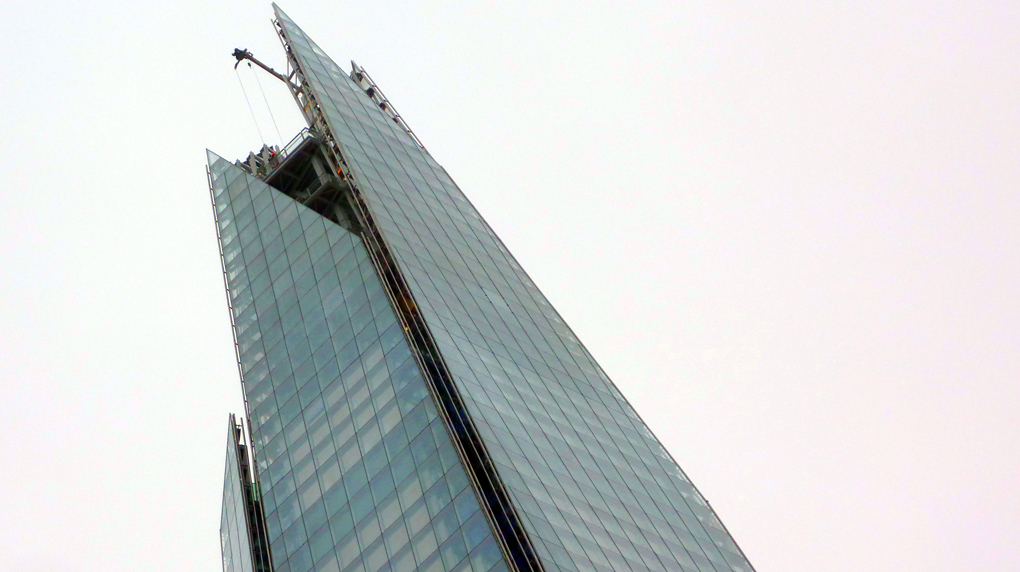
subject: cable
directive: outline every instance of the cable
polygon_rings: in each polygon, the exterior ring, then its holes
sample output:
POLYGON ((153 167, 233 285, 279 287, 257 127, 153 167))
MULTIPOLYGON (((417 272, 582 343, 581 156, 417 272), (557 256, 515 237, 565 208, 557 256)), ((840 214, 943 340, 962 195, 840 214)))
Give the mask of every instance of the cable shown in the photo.
POLYGON ((265 141, 260 129, 252 107, 248 98, 242 82, 240 78, 239 73, 235 67, 235 73, 237 77, 243 93, 251 114, 257 130, 262 141, 264 146, 266 145, 265 141))
POLYGON ((272 111, 260 82, 258 78, 258 73, 253 70, 250 61, 247 66, 252 70, 265 102, 275 128, 282 146, 286 143, 282 138, 282 134, 281 134, 272 111))

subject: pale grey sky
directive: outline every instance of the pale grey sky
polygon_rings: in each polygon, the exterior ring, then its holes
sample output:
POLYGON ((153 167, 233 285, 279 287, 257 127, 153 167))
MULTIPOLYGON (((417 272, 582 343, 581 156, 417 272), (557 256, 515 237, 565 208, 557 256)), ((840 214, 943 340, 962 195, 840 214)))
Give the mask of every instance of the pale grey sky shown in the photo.
MULTIPOLYGON (((759 572, 995 572, 1020 570, 1020 356, 1020 198, 1020 4, 1011 2, 729 2, 393 3, 284 2, 282 6, 337 62, 352 58, 367 68, 438 161, 445 166, 717 510, 759 572)), ((218 531, 227 413, 242 407, 204 170, 204 149, 237 158, 262 145, 232 67, 231 49, 245 46, 272 65, 284 66, 267 2, 16 3, 7 5, 0 43, 0 431, 0 570, 218 571, 218 531)), ((285 140, 298 130, 301 120, 283 87, 264 74, 260 79, 285 140)), ((240 72, 267 143, 280 142, 251 71, 240 72)))

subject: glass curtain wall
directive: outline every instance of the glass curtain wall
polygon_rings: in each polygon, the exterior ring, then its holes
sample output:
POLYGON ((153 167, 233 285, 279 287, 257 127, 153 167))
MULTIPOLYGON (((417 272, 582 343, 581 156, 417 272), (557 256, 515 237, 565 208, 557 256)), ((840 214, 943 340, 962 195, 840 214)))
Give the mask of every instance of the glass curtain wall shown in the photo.
POLYGON ((238 443, 233 414, 229 421, 220 531, 223 572, 254 572, 252 546, 246 514, 245 496, 238 452, 238 443))
POLYGON ((483 514, 360 238, 303 206, 215 154, 209 153, 210 180, 252 433, 252 439, 275 572, 339 571, 408 572, 415 570, 473 572, 507 570, 483 514))
POLYGON ((296 64, 313 93, 379 229, 408 283, 490 453, 547 570, 685 570, 695 572, 749 571, 753 570, 714 512, 441 166, 277 6, 276 13, 296 64))

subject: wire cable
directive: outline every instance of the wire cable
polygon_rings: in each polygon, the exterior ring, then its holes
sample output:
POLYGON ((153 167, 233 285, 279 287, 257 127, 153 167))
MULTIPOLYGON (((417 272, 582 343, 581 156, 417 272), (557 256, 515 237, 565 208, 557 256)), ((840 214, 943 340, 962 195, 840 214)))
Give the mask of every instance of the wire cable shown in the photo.
POLYGON ((264 90, 258 77, 258 73, 254 71, 249 61, 248 66, 252 71, 263 97, 264 101, 266 105, 272 120, 275 129, 277 133, 282 146, 286 143, 283 139, 270 106, 266 97, 264 90))
POLYGON ((254 122, 257 130, 264 146, 266 145, 265 140, 262 134, 260 129, 256 118, 245 89, 241 80, 239 73, 235 67, 235 73, 239 82, 243 94, 254 122))

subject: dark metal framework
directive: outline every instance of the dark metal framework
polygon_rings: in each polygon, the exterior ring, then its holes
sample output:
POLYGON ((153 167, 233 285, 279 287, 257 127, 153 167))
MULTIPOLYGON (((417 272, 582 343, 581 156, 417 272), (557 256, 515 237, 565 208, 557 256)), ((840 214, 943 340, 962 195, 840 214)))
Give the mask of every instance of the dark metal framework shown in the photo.
POLYGON ((236 446, 239 463, 239 476, 241 483, 247 528, 250 540, 250 546, 255 572, 272 572, 270 548, 264 510, 258 486, 254 478, 254 468, 249 459, 246 435, 243 424, 238 422, 232 413, 230 417, 233 428, 233 445, 236 446))

